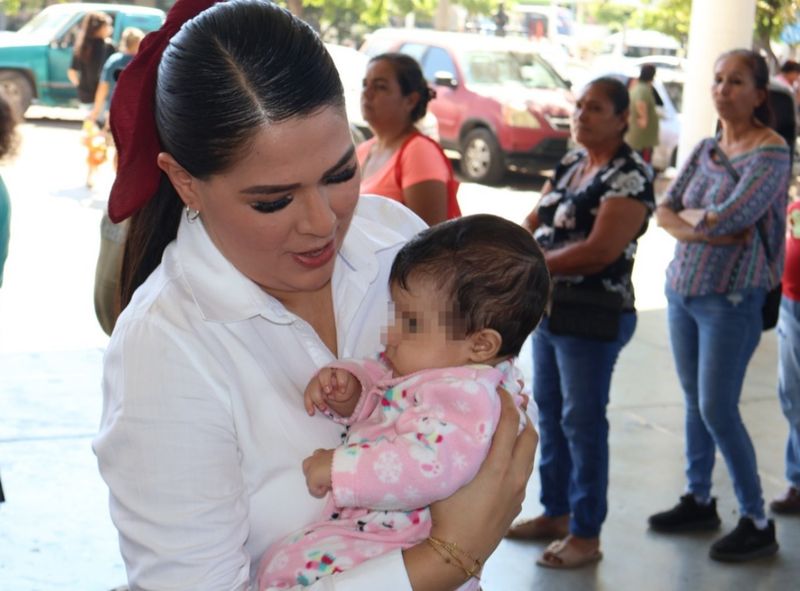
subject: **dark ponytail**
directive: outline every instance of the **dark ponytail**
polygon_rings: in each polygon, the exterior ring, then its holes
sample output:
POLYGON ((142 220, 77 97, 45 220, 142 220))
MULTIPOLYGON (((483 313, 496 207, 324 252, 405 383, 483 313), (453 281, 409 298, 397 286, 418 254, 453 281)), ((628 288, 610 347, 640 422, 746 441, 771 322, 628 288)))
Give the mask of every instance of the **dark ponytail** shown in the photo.
MULTIPOLYGON (((274 4, 257 0, 234 0, 216 4, 184 24, 165 50, 159 66, 155 97, 156 125, 162 147, 193 177, 204 180, 231 167, 248 147, 255 135, 266 126, 310 113, 327 106, 344 107, 343 90, 336 68, 318 36, 308 25, 274 4)), ((176 237, 183 205, 169 179, 162 173, 159 189, 154 197, 131 218, 122 269, 120 302, 124 309, 135 290, 159 264, 165 247, 176 237)))
POLYGON ((402 53, 383 53, 372 58, 369 62, 386 61, 391 65, 394 71, 403 96, 407 96, 416 91, 420 97, 410 114, 412 124, 426 116, 428 103, 437 96, 435 90, 430 88, 422 73, 419 63, 412 57, 402 53))

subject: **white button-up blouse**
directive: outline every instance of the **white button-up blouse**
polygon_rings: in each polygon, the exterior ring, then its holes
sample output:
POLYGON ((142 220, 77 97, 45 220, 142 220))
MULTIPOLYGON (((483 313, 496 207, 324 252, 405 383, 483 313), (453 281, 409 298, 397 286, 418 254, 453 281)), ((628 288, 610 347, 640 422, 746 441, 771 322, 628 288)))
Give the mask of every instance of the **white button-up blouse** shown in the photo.
MULTIPOLYGON (((176 240, 167 247, 162 262, 136 293, 118 321, 105 355, 103 383, 104 406, 99 434, 93 444, 102 476, 110 488, 110 512, 120 535, 120 545, 132 589, 247 590, 260 558, 269 545, 306 523, 319 519, 323 503, 308 494, 300 462, 318 448, 332 448, 339 444, 343 428, 319 413, 309 418, 303 407, 303 390, 315 371, 335 358, 308 323, 293 314, 238 271, 214 246, 200 220, 191 223, 182 218, 176 240)), ((388 274, 396 252, 405 241, 425 226, 418 217, 389 199, 362 196, 336 262, 332 282, 340 357, 374 356, 380 349, 380 329, 386 324, 389 299, 388 274)), ((359 590, 411 590, 400 552, 393 552, 339 575, 321 580, 311 589, 359 590)))

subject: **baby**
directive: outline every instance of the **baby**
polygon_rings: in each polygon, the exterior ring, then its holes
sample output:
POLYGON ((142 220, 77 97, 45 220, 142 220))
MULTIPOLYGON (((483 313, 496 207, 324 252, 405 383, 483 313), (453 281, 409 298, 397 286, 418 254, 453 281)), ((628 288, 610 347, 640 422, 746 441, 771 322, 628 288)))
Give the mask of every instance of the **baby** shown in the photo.
POLYGON ((392 266, 389 280, 395 320, 384 336, 385 349, 378 360, 342 360, 321 369, 305 390, 305 404, 310 415, 316 408, 350 427, 344 444, 333 450, 318 450, 302 463, 309 491, 315 498, 329 494, 323 521, 309 525, 270 548, 259 566, 259 589, 308 585, 323 576, 344 571, 366 560, 398 548, 407 548, 427 539, 446 561, 463 570, 468 582, 459 589, 478 589, 479 562, 443 541, 429 537, 431 526, 428 505, 453 493, 474 477, 488 452, 500 413, 499 386, 507 390, 520 402, 521 379, 512 361, 540 320, 548 296, 550 281, 543 255, 530 233, 513 223, 492 215, 474 215, 446 222, 423 231, 400 250, 392 266))

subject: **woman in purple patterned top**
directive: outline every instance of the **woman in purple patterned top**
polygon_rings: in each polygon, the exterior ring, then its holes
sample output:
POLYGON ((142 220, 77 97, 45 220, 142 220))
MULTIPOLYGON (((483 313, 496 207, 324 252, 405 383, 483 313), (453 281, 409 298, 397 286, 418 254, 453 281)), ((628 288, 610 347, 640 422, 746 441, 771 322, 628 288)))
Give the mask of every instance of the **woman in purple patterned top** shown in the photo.
POLYGON ((667 271, 668 318, 673 355, 686 402, 687 491, 673 509, 650 516, 650 527, 656 531, 669 532, 715 529, 721 525, 711 493, 711 479, 716 447, 726 461, 742 515, 735 529, 711 545, 710 558, 725 561, 742 561, 777 553, 774 523, 766 518, 753 445, 742 421, 738 407, 745 371, 762 333, 761 310, 767 291, 779 282, 783 261, 783 235, 791 156, 783 139, 770 128, 771 114, 767 97, 768 69, 763 57, 749 50, 736 50, 723 54, 716 62, 712 94, 721 124, 721 136, 701 140, 657 209, 657 222, 677 240, 675 255, 667 271))

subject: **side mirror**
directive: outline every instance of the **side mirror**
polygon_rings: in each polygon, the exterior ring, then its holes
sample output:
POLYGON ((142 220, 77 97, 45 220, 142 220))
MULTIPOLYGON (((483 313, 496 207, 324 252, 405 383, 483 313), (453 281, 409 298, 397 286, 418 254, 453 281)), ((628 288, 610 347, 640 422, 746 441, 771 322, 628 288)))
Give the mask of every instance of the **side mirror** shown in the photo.
POLYGON ((457 80, 453 76, 450 72, 442 71, 437 71, 435 77, 434 84, 438 86, 444 86, 450 88, 456 88, 458 84, 457 80))

